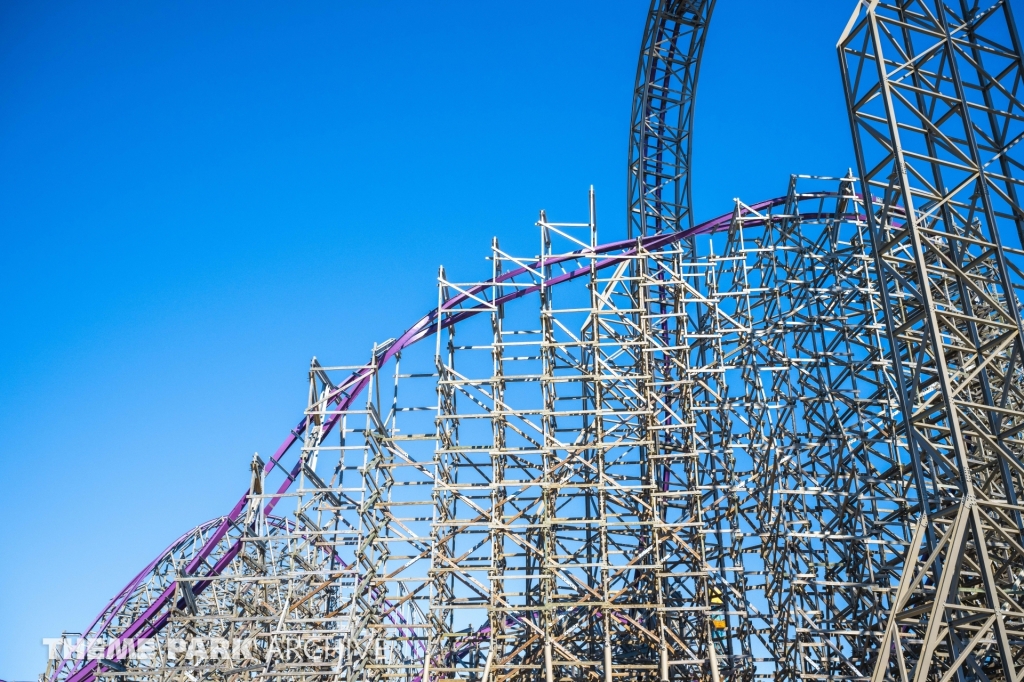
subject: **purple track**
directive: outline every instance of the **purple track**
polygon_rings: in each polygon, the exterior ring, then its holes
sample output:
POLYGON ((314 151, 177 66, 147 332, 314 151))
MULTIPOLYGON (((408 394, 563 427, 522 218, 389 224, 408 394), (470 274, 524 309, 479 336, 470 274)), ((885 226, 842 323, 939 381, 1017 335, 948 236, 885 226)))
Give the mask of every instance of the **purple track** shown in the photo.
MULTIPOLYGON (((600 270, 621 262, 636 254, 640 246, 649 251, 661 249, 687 238, 721 231, 730 225, 734 215, 731 211, 687 230, 618 241, 550 258, 502 274, 492 281, 478 285, 445 301, 410 327, 389 346, 379 352, 374 365, 379 368, 404 349, 435 333, 497 305, 505 304, 538 291, 541 285, 518 288, 513 292, 497 298, 488 306, 480 305, 449 314, 438 323, 438 316, 455 309, 494 284, 509 281, 534 269, 573 261, 582 257, 608 255, 593 266, 600 270)), ((168 622, 170 610, 166 608, 174 597, 175 585, 171 584, 118 638, 119 640, 149 638, 160 632, 168 622)), ((245 509, 249 493, 248 489, 226 516, 207 523, 204 527, 221 524, 186 568, 187 574, 192 575, 200 568, 245 509)), ((366 367, 355 371, 328 399, 337 412, 348 410, 369 382, 374 370, 366 367)), ((118 608, 160 560, 180 542, 200 529, 194 529, 180 538, 133 579, 106 607, 92 626, 107 618, 96 635, 100 635, 113 618, 118 608)), ((305 416, 289 434, 264 467, 268 474, 304 433, 308 421, 305 416)), ((238 554, 242 547, 240 539, 234 543, 205 575, 211 578, 220 574, 238 554)), ((66 678, 68 682, 87 682, 94 677, 100 661, 92 659, 66 678)), ((550 287, 585 276, 592 271, 588 264, 544 281, 544 286, 550 287)), ((788 197, 779 197, 748 206, 750 211, 759 213, 787 204, 788 197)), ((285 493, 299 474, 303 462, 299 459, 277 491, 278 496, 285 493)), ((779 218, 775 216, 763 219, 746 218, 744 224, 752 227, 765 224, 779 218)), ((341 416, 335 414, 324 422, 323 435, 327 436, 341 416)), ((834 213, 822 214, 800 214, 804 220, 837 218, 834 213)), ((193 583, 193 591, 197 596, 211 584, 210 579, 193 583)), ((823 199, 835 194, 827 192, 800 195, 800 199, 823 199)), ((267 503, 264 514, 270 516, 279 498, 274 497, 267 503)), ((60 673, 70 662, 64 661, 51 676, 51 682, 56 682, 60 673)), ((857 214, 843 214, 843 220, 864 220, 865 216, 857 214)))

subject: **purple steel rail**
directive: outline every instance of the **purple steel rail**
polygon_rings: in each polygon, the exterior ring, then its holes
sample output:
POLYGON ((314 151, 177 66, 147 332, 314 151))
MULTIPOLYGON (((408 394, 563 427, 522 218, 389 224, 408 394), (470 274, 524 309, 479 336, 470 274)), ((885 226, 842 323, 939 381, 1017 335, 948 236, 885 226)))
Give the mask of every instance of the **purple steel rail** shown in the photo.
MULTIPOLYGON (((217 517, 190 530, 176 539, 144 568, 116 595, 112 599, 85 631, 86 635, 96 630, 97 635, 107 629, 119 611, 127 602, 135 591, 145 580, 161 561, 168 557, 188 539, 213 527, 221 524, 223 517, 217 517)), ((51 675, 52 680, 72 662, 65 659, 54 671, 51 675)))
MULTIPOLYGON (((534 262, 529 265, 504 273, 493 280, 476 286, 445 301, 406 330, 394 343, 378 351, 373 365, 360 368, 328 398, 328 405, 335 405, 338 413, 348 410, 369 382, 375 368, 383 365, 404 349, 435 333, 440 328, 447 328, 488 309, 483 304, 450 314, 438 324, 438 317, 497 284, 519 277, 536 268, 575 261, 582 257, 609 254, 607 258, 597 261, 594 268, 601 270, 634 256, 640 247, 651 251, 663 248, 689 237, 714 233, 729 227, 735 213, 729 212, 689 229, 617 241, 534 262)), ((119 640, 152 637, 163 629, 171 616, 169 610, 157 616, 173 599, 176 584, 171 584, 132 625, 119 636, 119 640)), ((228 514, 221 518, 220 526, 185 569, 190 576, 204 563, 245 508, 249 494, 248 489, 228 514)), ((305 416, 289 434, 265 466, 264 473, 270 473, 305 431, 307 420, 305 416)), ((220 574, 242 550, 242 541, 238 540, 219 559, 205 576, 211 578, 220 574)), ((67 682, 89 682, 101 664, 93 658, 67 678, 67 682)), ((592 266, 588 264, 547 280, 545 286, 554 286, 589 274, 592 266)), ((541 285, 532 285, 491 300, 490 306, 502 305, 538 291, 541 285)), ((749 210, 757 213, 787 204, 787 197, 779 197, 750 205, 749 210)), ((286 492, 301 470, 302 462, 300 457, 276 492, 278 496, 286 492)), ((134 587, 158 563, 159 557, 111 601, 111 605, 134 587)), ((341 414, 335 414, 325 421, 322 432, 325 437, 339 420, 341 414)), ((835 213, 807 213, 800 216, 810 220, 836 218, 835 213)), ((758 226, 776 220, 778 215, 760 219, 745 219, 745 225, 758 226)), ((830 192, 816 192, 799 196, 800 200, 825 198, 836 195, 830 192)), ((198 595, 212 583, 211 579, 194 582, 192 592, 198 595)), ((273 497, 266 505, 264 515, 269 516, 280 497, 273 497)), ((843 220, 866 220, 866 216, 859 214, 843 214, 843 220)), ((51 682, 55 682, 61 665, 51 676, 51 682)))

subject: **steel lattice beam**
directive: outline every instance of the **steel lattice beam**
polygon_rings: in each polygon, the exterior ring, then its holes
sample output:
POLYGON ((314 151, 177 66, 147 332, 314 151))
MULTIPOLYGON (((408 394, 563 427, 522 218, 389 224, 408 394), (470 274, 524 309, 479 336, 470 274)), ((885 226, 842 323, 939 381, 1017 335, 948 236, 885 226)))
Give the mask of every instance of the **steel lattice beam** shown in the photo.
POLYGON ((644 32, 634 92, 629 145, 628 214, 630 236, 642 236, 692 228, 694 224, 691 207, 691 163, 693 115, 699 69, 706 33, 714 6, 714 0, 652 0, 644 32))

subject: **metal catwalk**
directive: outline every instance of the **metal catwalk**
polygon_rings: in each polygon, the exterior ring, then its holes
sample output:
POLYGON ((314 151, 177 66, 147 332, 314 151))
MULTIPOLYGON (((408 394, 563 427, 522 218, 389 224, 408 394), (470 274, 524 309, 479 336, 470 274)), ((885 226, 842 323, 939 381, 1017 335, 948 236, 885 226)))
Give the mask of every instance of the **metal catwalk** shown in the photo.
POLYGON ((592 198, 582 223, 558 223, 539 215, 537 256, 519 257, 491 244, 489 280, 465 283, 439 272, 436 308, 398 336, 374 347, 366 364, 340 368, 311 362, 307 412, 268 461, 239 462, 250 485, 229 513, 184 534, 113 598, 84 635, 114 642, 101 657, 65 656, 45 672, 48 682, 197 680, 479 681, 978 680, 1024 680, 1024 474, 1024 363, 1020 295, 1024 214, 1017 196, 1024 172, 1021 47, 1008 1, 859 1, 838 45, 859 176, 794 176, 779 198, 736 206, 720 217, 697 224, 690 202, 690 155, 697 76, 713 0, 654 0, 645 26, 630 127, 628 238, 601 242, 592 198), (163 654, 146 662, 130 654, 137 641, 249 640, 249 658, 163 654))

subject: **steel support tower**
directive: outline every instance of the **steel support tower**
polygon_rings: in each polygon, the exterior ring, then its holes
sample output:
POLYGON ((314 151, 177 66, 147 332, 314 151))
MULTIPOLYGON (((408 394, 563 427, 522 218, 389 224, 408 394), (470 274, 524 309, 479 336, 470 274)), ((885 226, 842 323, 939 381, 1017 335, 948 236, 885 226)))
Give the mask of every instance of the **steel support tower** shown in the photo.
POLYGON ((864 191, 878 194, 868 213, 876 275, 885 305, 888 355, 906 428, 909 452, 921 508, 879 654, 873 679, 1020 679, 1024 615, 1019 586, 1024 564, 1020 430, 1024 429, 1020 303, 1013 286, 1020 280, 1003 240, 1019 241, 1024 225, 1017 195, 1021 174, 1019 140, 1024 129, 1019 91, 1022 77, 1020 46, 1009 3, 915 2, 871 3, 856 12, 838 45, 864 191))

